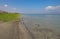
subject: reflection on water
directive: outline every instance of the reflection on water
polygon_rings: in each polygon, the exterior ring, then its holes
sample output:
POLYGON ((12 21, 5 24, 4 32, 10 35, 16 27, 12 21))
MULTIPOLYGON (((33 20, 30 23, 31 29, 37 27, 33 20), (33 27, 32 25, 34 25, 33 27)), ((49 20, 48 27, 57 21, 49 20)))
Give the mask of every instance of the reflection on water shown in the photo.
POLYGON ((38 15, 34 14, 36 15, 32 14, 28 15, 30 14, 26 15, 23 15, 22 17, 24 21, 24 22, 26 25, 26 27, 31 31, 29 32, 33 32, 32 33, 36 39, 60 39, 60 15, 40 15, 36 14, 38 15))

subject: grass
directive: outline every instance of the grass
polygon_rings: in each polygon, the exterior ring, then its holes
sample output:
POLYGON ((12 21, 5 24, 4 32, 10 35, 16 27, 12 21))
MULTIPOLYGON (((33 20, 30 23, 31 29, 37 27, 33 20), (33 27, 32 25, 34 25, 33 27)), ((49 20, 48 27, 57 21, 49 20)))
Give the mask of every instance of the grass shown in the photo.
POLYGON ((9 21, 18 20, 19 18, 19 14, 15 13, 5 13, 1 14, 0 12, 0 21, 5 21, 3 22, 9 21))

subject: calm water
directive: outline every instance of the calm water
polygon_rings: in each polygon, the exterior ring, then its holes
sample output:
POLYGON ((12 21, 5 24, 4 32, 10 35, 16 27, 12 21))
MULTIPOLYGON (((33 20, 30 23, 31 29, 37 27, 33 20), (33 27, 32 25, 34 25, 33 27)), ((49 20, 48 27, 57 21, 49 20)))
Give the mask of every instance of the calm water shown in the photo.
POLYGON ((27 27, 33 27, 34 24, 38 24, 41 25, 39 26, 43 28, 47 28, 54 29, 55 31, 59 31, 60 33, 60 15, 47 15, 35 14, 26 14, 22 16, 24 20, 24 21, 27 25, 27 27))

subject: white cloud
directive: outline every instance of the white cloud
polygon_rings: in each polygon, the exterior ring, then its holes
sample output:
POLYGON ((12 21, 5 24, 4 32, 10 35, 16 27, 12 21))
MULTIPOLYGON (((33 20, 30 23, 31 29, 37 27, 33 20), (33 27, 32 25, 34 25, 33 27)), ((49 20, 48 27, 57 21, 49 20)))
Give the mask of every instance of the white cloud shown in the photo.
POLYGON ((60 6, 48 6, 44 9, 47 10, 56 10, 60 9, 60 6))
POLYGON ((4 7, 8 7, 8 5, 6 4, 4 4, 4 7))
POLYGON ((16 8, 13 8, 13 10, 16 10, 16 8))
POLYGON ((56 8, 53 6, 48 6, 44 9, 47 10, 54 10, 56 8))
POLYGON ((60 5, 58 6, 49 6, 45 7, 45 12, 48 13, 60 13, 60 5))
POLYGON ((17 8, 12 8, 12 11, 15 12, 16 12, 17 8))

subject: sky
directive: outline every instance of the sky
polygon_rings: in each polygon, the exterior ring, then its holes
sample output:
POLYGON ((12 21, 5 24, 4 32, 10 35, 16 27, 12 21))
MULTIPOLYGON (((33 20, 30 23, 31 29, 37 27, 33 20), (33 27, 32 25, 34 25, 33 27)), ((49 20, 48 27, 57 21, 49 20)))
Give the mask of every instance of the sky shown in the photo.
POLYGON ((56 14, 60 14, 60 0, 0 0, 0 10, 8 11, 9 12, 14 12, 23 13, 26 14, 24 13, 31 14, 42 14, 49 13, 56 14))

